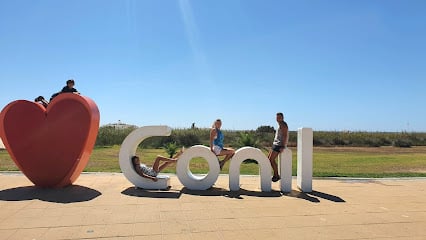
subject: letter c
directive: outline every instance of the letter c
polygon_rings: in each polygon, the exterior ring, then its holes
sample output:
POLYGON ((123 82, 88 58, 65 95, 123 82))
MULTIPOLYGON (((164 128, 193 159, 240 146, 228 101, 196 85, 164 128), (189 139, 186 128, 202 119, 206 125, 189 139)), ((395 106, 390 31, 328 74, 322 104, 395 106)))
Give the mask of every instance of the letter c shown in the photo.
POLYGON ((126 178, 132 183, 136 186, 142 188, 152 188, 151 186, 154 184, 160 184, 160 182, 153 182, 138 175, 134 169, 131 161, 131 157, 135 155, 138 145, 147 138, 154 136, 170 136, 171 132, 171 128, 167 126, 144 126, 133 131, 126 137, 121 146, 119 154, 119 162, 121 170, 126 178))

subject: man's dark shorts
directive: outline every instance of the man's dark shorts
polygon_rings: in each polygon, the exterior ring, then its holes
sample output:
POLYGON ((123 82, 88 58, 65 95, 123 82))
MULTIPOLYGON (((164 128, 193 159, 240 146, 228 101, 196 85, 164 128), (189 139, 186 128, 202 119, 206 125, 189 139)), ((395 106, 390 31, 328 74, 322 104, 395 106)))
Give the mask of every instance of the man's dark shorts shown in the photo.
POLYGON ((273 145, 272 148, 273 151, 280 153, 281 151, 284 147, 284 146, 273 145))

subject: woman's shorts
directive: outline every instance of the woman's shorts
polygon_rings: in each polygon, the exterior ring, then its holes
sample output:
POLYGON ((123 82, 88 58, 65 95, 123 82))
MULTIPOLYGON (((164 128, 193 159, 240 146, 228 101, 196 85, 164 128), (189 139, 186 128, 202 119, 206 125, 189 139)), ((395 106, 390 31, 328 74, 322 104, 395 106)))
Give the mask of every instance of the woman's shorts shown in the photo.
POLYGON ((284 147, 284 146, 273 145, 272 148, 273 151, 280 153, 284 147))
POLYGON ((217 155, 219 155, 223 149, 222 147, 215 145, 213 147, 213 152, 217 155))
POLYGON ((141 165, 141 169, 143 173, 147 175, 152 177, 156 177, 158 174, 152 167, 148 167, 145 165, 141 165))

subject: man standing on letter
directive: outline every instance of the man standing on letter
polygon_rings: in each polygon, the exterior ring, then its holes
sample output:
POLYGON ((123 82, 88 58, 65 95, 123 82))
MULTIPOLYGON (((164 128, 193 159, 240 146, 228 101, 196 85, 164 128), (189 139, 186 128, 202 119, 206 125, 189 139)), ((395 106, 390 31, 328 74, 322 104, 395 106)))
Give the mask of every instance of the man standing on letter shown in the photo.
POLYGON ((284 119, 283 113, 280 112, 276 114, 276 119, 279 125, 277 131, 276 129, 275 137, 273 143, 272 148, 269 153, 268 158, 270 161, 274 173, 272 179, 273 182, 276 182, 281 179, 278 173, 278 167, 276 161, 275 161, 278 155, 279 154, 287 147, 289 135, 288 132, 288 126, 284 119))

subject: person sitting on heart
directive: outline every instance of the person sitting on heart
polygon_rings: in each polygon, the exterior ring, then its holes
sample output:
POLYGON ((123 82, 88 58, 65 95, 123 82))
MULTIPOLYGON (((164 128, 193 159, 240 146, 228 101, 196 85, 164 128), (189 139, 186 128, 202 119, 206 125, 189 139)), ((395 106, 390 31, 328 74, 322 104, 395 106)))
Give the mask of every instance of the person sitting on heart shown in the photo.
MULTIPOLYGON (((72 79, 70 79, 66 81, 66 86, 64 86, 60 92, 55 93, 51 96, 50 101, 54 100, 52 99, 54 98, 60 94, 65 93, 70 93, 81 94, 74 88, 75 84, 75 81, 72 79)), ((42 105, 43 105, 46 109, 49 103, 43 96, 38 96, 34 101, 39 103, 42 105)))

